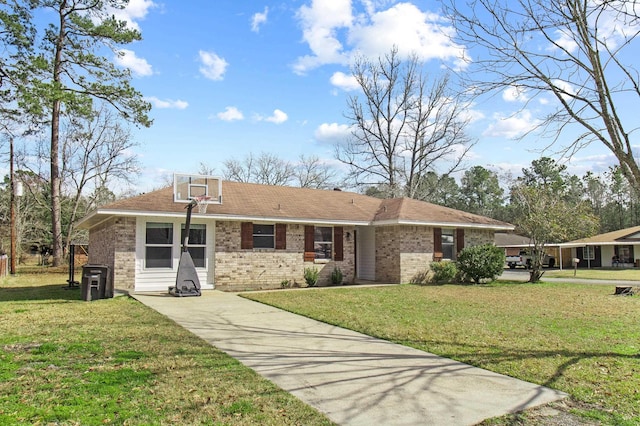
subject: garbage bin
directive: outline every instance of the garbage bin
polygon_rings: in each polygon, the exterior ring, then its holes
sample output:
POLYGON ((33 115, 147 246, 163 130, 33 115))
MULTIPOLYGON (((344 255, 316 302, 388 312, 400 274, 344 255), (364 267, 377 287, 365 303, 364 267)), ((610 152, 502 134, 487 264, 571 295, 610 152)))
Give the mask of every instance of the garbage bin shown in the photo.
POLYGON ((113 297, 113 286, 110 279, 109 266, 105 265, 88 265, 83 266, 81 290, 83 300, 88 301, 113 297))
POLYGON ((640 259, 635 259, 635 264, 633 265, 637 268, 640 268, 640 259))

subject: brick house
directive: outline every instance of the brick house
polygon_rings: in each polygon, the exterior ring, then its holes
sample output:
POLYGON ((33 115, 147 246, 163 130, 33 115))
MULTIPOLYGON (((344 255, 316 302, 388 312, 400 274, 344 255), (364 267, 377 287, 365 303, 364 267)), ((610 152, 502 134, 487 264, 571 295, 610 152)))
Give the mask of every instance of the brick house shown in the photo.
MULTIPOLYGON (((304 286, 303 270, 315 266, 320 272, 319 286, 329 284, 332 271, 338 266, 344 275, 344 282, 367 281, 403 284, 427 269, 433 260, 454 259, 463 246, 493 243, 495 231, 513 230, 512 225, 485 217, 407 198, 384 200, 360 194, 336 190, 322 190, 253 184, 217 180, 208 195, 214 193, 214 204, 208 204, 206 214, 193 210, 189 239, 189 247, 203 289, 233 291, 280 288, 284 279, 304 286)), ((131 292, 162 291, 175 284, 188 198, 178 198, 175 184, 169 187, 102 206, 81 220, 79 226, 89 230, 89 263, 109 266, 115 288, 131 292)))

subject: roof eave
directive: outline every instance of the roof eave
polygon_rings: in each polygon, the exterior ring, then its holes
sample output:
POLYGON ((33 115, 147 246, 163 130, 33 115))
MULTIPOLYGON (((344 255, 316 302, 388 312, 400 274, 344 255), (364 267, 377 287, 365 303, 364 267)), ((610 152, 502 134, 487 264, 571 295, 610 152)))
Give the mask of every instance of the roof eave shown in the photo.
POLYGON ((466 228, 473 229, 507 230, 514 230, 516 226, 512 225, 486 224, 473 223, 451 222, 423 221, 417 220, 395 219, 387 219, 389 220, 374 221, 370 224, 375 226, 396 225, 424 226, 439 227, 466 228))

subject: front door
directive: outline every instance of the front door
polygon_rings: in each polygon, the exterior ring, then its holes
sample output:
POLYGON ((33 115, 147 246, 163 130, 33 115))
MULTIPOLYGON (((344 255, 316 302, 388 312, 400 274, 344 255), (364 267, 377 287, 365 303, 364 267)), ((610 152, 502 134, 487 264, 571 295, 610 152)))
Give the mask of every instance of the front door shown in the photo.
POLYGON ((357 251, 356 268, 357 268, 356 275, 357 278, 363 280, 375 281, 375 228, 363 226, 364 227, 357 227, 356 238, 357 251))

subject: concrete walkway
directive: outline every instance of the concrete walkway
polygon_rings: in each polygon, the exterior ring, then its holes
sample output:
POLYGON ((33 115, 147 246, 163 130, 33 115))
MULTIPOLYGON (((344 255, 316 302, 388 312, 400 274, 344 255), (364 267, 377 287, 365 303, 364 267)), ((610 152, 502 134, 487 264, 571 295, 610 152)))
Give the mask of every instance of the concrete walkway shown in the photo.
POLYGON ((406 347, 326 324, 242 298, 234 294, 206 290, 202 297, 177 298, 162 294, 134 294, 134 298, 173 320, 328 416, 333 421, 342 425, 473 425, 485 419, 522 410, 564 398, 566 394, 406 347))

